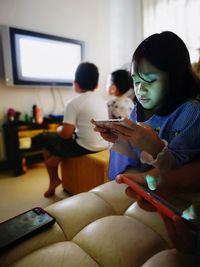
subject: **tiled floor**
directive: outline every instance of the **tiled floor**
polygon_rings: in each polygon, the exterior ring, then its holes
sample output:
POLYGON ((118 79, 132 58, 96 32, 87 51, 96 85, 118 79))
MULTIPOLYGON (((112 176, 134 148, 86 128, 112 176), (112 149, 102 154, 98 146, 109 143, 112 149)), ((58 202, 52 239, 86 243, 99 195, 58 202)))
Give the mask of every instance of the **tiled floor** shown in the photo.
POLYGON ((50 198, 44 198, 43 194, 48 187, 48 176, 45 168, 43 163, 40 164, 29 166, 27 173, 17 177, 12 176, 11 172, 0 172, 0 222, 15 216, 20 213, 37 206, 44 207, 48 206, 52 203, 56 202, 69 196, 63 189, 61 185, 56 189, 56 195, 50 198))

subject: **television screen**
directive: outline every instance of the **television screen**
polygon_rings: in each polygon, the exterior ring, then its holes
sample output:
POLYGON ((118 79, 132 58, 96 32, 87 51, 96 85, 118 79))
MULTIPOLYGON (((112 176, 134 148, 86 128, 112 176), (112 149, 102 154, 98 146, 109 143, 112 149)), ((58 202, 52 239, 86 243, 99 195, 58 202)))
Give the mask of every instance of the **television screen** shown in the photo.
POLYGON ((75 71, 79 63, 83 60, 84 46, 84 42, 67 38, 47 34, 9 27, 3 28, 2 36, 4 64, 5 68, 4 67, 6 81, 8 85, 31 85, 35 86, 39 85, 54 86, 71 86, 73 82, 75 71))

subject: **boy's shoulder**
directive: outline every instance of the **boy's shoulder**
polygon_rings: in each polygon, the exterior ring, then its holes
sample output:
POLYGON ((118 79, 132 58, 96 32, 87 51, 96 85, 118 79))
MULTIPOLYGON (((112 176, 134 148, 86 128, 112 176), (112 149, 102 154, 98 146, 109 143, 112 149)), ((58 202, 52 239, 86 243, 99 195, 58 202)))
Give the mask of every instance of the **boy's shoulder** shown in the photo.
POLYGON ((88 91, 84 93, 79 93, 81 94, 77 95, 71 99, 66 103, 75 106, 77 106, 82 105, 80 106, 87 105, 105 105, 106 107, 106 100, 99 94, 94 91, 88 91))
POLYGON ((72 98, 71 97, 69 101, 72 102, 80 100, 78 99, 88 98, 91 94, 92 96, 94 91, 87 91, 85 92, 80 92, 73 97, 72 98))

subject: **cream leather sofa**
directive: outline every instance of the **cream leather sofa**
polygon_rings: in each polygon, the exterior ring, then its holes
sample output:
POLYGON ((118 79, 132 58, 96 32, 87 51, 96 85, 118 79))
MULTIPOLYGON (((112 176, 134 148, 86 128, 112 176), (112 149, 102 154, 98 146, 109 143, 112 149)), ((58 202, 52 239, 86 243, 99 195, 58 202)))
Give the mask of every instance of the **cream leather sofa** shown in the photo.
MULTIPOLYGON (((126 186, 112 181, 97 187, 88 192, 78 194, 49 206, 45 209, 56 218, 56 224, 50 228, 24 242, 0 256, 0 266, 31 267, 126 267, 152 266, 148 264, 152 256, 171 247, 171 244, 162 221, 156 212, 147 212, 139 208, 137 204, 131 199, 127 197, 124 191, 126 186)), ((167 264, 168 267, 173 266, 167 264)))

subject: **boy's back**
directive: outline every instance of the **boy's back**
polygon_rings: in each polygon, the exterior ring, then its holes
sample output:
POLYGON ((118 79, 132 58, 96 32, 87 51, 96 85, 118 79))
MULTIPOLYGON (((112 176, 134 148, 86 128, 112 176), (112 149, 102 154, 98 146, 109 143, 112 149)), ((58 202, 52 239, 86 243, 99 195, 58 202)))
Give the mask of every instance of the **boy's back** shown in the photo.
POLYGON ((108 146, 107 142, 101 137, 99 133, 96 133, 93 129, 94 125, 90 122, 92 118, 99 119, 108 119, 108 112, 106 103, 101 96, 94 91, 87 91, 68 101, 65 110, 63 123, 68 123, 76 126, 76 131, 77 137, 76 142, 83 147, 89 150, 94 151, 98 151, 103 149, 108 146))

